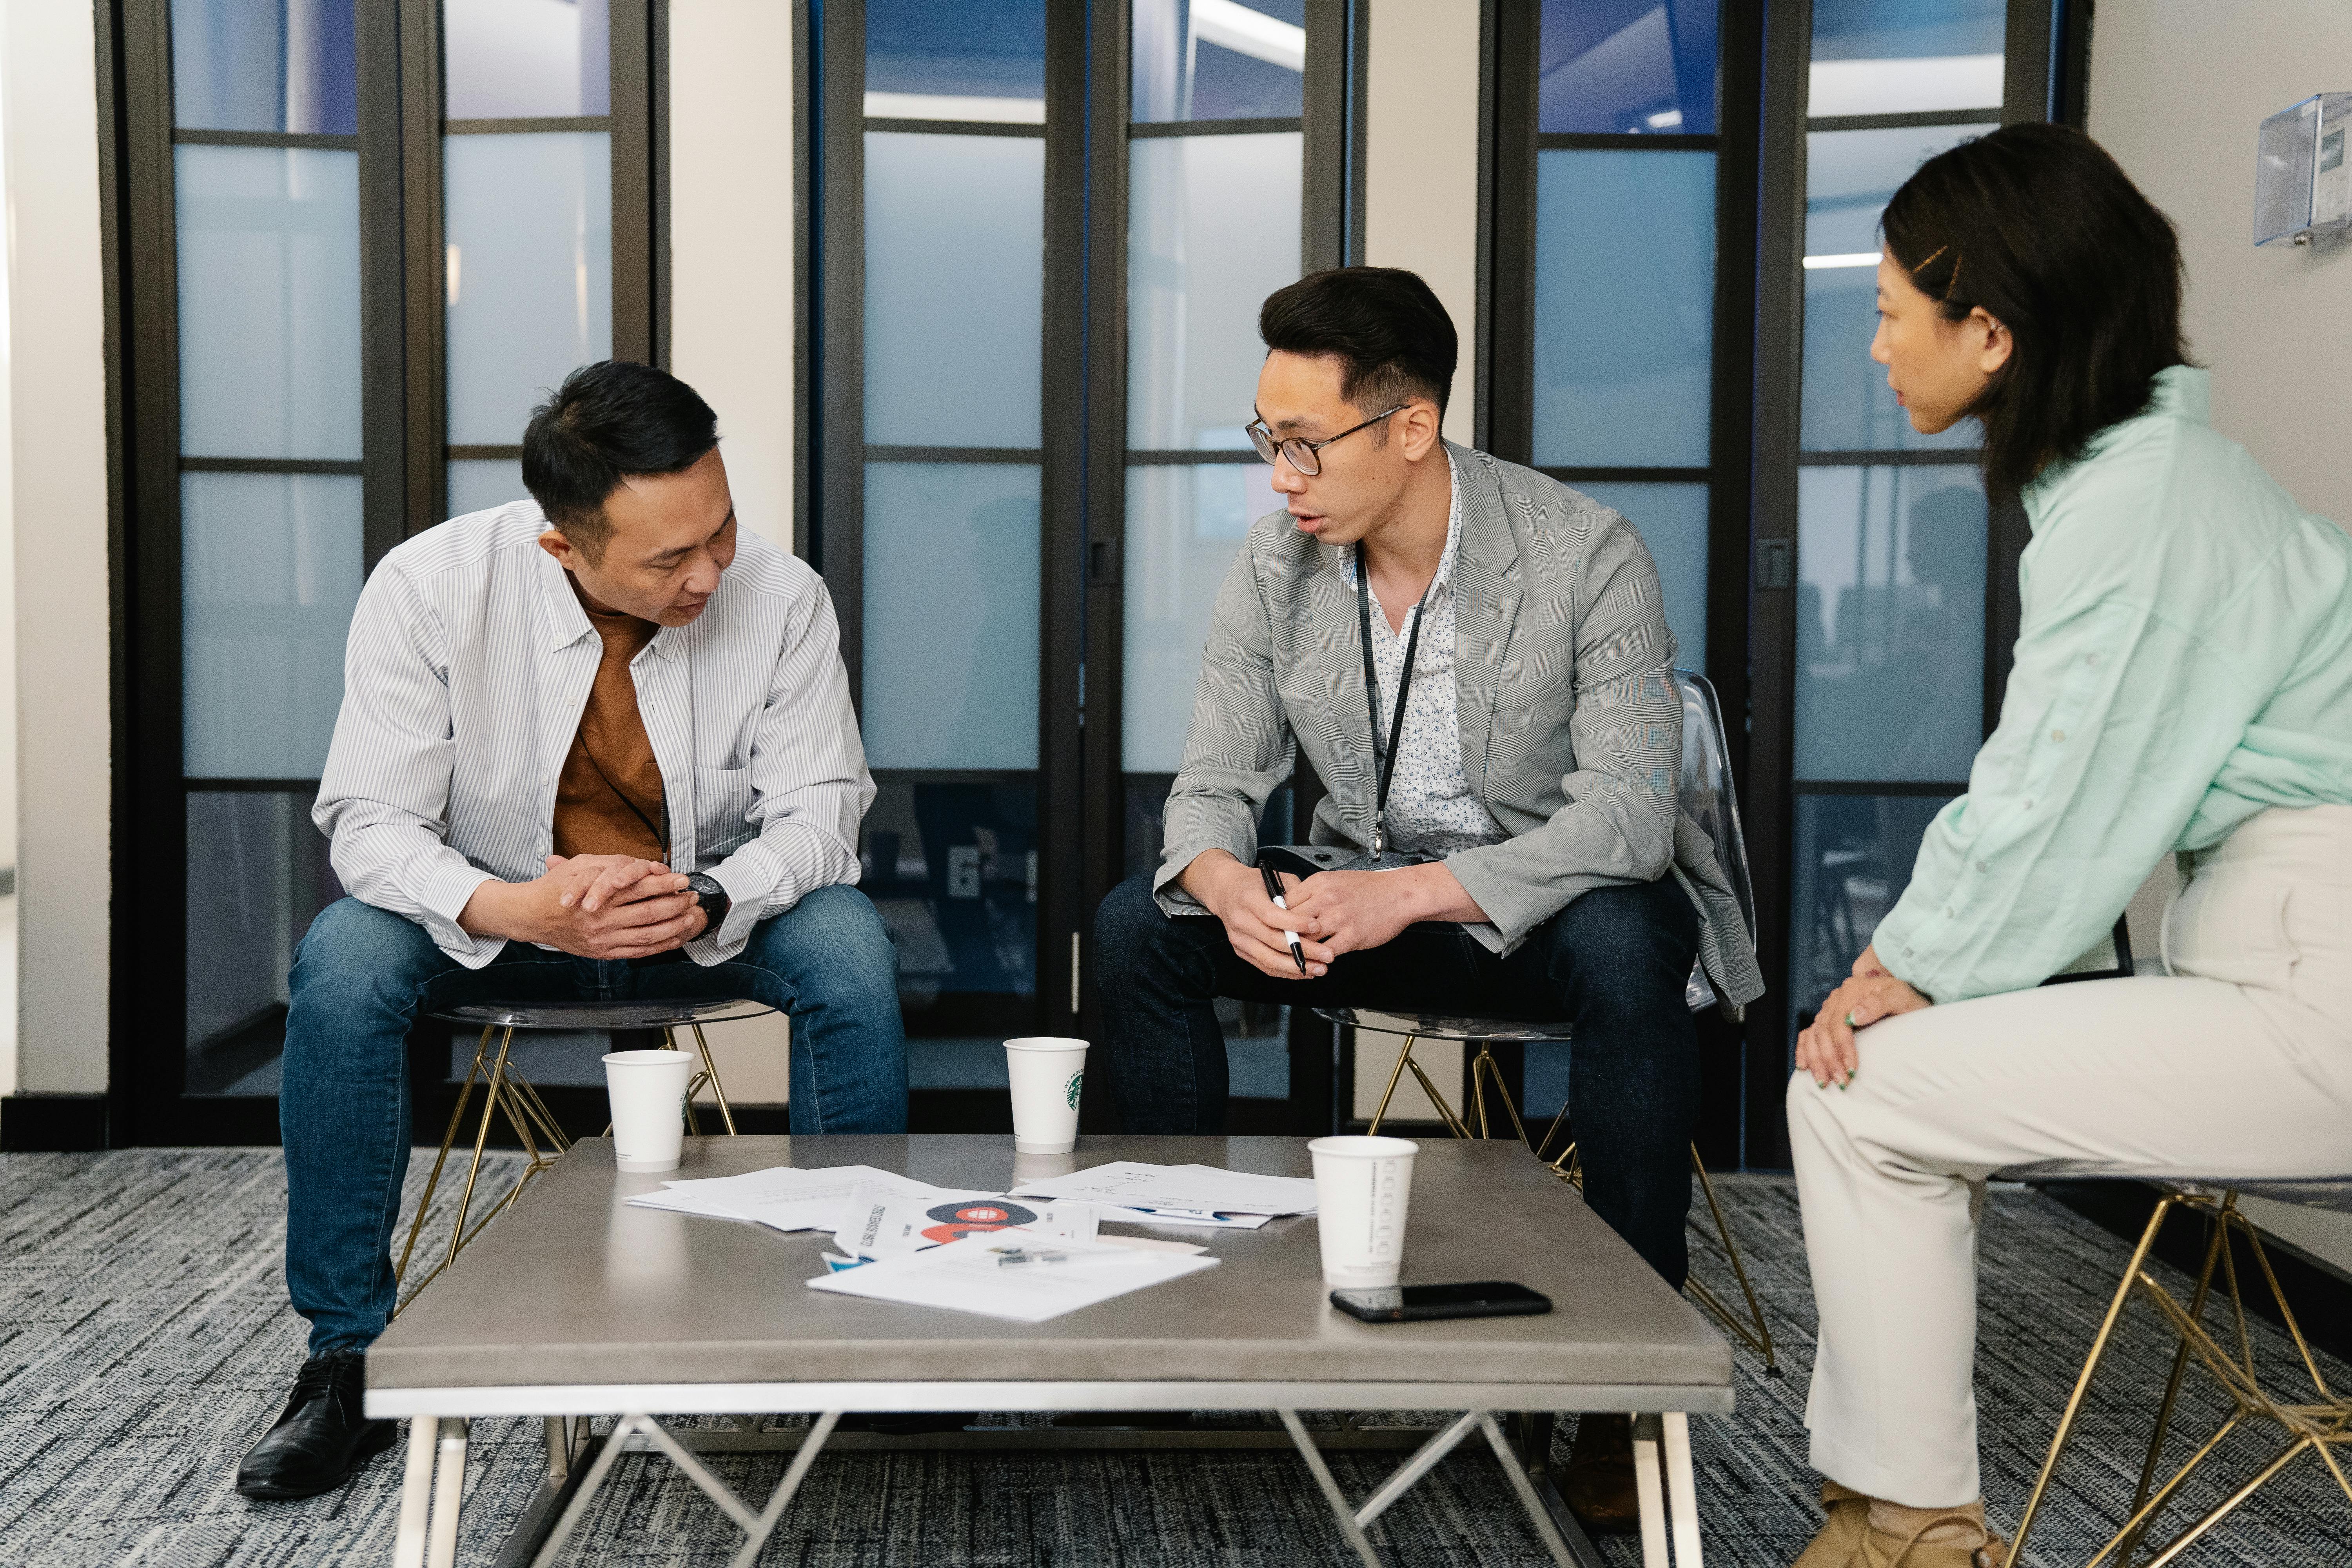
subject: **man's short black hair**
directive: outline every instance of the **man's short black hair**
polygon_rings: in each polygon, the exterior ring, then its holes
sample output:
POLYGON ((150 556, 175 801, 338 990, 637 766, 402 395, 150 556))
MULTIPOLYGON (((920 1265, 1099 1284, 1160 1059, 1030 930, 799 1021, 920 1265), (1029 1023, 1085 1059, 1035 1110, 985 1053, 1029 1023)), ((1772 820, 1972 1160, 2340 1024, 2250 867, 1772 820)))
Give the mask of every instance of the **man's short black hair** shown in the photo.
POLYGON ((1416 395, 1430 399, 1444 414, 1458 355, 1457 333, 1445 310, 1420 275, 1405 269, 1358 266, 1315 272, 1269 295, 1260 311, 1259 331, 1268 349, 1340 361, 1342 397, 1369 416, 1416 395))
POLYGON ((612 530, 603 510, 607 498, 628 477, 682 472, 718 445, 715 413, 691 387, 660 369, 629 361, 611 360, 581 366, 569 374, 551 395, 534 409, 522 437, 522 480, 550 521, 593 563, 600 561, 612 530))

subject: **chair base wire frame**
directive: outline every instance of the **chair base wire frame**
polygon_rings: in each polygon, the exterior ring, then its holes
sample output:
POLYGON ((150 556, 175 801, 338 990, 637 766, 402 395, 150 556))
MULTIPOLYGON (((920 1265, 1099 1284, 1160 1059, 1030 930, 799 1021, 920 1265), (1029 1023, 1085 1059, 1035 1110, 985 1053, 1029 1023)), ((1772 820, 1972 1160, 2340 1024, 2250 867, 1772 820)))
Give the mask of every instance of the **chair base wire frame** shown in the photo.
MULTIPOLYGON (((548 1170, 572 1144, 537 1090, 509 1060, 517 1024, 486 1023, 395 1266, 396 1304, 390 1317, 394 1319, 496 1218, 517 1201, 532 1180, 548 1170), (485 1084, 485 1097, 475 1131, 473 1149, 446 1252, 413 1287, 406 1284, 408 1270, 478 1080, 485 1084), (493 1121, 501 1114, 525 1152, 526 1162, 512 1186, 468 1227, 467 1223, 493 1121), (499 1037, 495 1053, 490 1049, 493 1034, 499 1037)), ((699 1059, 684 1098, 688 1129, 698 1136, 701 1130, 693 1100, 707 1086, 711 1089, 727 1134, 735 1136, 737 1129, 700 1022, 690 1022, 699 1059)), ((662 1049, 679 1050, 674 1026, 664 1025, 662 1049)))
POLYGON ((2133 1293, 2140 1293, 2179 1341, 2151 1434, 2128 1519, 2084 1567, 2157 1568, 2172 1562, 2306 1450, 2317 1457, 2352 1502, 2352 1482, 2336 1451, 2352 1447, 2352 1392, 2330 1389, 2281 1289, 2255 1226, 2237 1208, 2239 1192, 2181 1184, 2159 1198, 2096 1332, 2016 1531, 2008 1563, 2022 1564, 2024 1546, 2080 1415, 2090 1387, 2133 1293), (2252 1422, 2275 1422, 2288 1439, 2253 1475, 2144 1561, 2137 1558, 2146 1534, 2181 1487, 2233 1431, 2252 1422), (2265 1385, 2255 1364, 2232 1235, 2244 1242, 2303 1364, 2313 1397, 2307 1402, 2292 1401, 2265 1385), (2158 1486, 2156 1479, 2191 1357, 2215 1380, 2231 1407, 2221 1425, 2158 1486), (2183 1208, 2202 1212, 2210 1228, 2205 1255, 2186 1307, 2157 1279, 2149 1262, 2167 1219, 2183 1208), (2229 1307, 2226 1343, 2204 1324, 2218 1273, 2229 1307))
MULTIPOLYGON (((1495 1135, 1487 1107, 1486 1089, 1491 1084, 1517 1139, 1541 1160, 1567 1122, 1568 1107, 1562 1107, 1540 1143, 1530 1139, 1487 1038, 1476 1038, 1477 1052, 1469 1065, 1465 1110, 1458 1115, 1412 1054, 1420 1034, 1407 1033, 1366 1131, 1377 1135, 1404 1072, 1411 1071, 1450 1134, 1458 1139, 1486 1139, 1495 1135)), ((1699 1181, 1717 1238, 1730 1264, 1746 1302, 1745 1320, 1694 1275, 1685 1279, 1685 1288, 1694 1300, 1738 1342, 1763 1359, 1768 1376, 1780 1377, 1771 1332, 1707 1171, 1695 1143, 1691 1147, 1691 1165, 1699 1181)), ((1582 1173, 1574 1140, 1545 1163, 1560 1179, 1582 1190, 1582 1173)), ((1566 1026, 1546 1026, 1516 1032, 1530 1044, 1568 1039, 1566 1026)), ((1350 1012, 1333 1020, 1367 1029, 1369 1016, 1350 1012)))

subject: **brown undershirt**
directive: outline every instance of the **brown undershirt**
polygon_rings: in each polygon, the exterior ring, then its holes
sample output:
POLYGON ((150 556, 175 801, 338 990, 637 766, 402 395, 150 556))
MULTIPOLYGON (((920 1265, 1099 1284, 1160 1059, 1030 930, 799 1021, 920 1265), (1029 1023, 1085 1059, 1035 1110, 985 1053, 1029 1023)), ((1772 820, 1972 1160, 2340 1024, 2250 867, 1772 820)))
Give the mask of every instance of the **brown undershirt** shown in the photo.
POLYGON ((666 861, 662 826, 666 821, 663 780, 639 710, 630 664, 659 631, 657 625, 621 612, 601 609, 580 595, 582 605, 602 641, 602 656, 580 722, 559 778, 552 824, 553 853, 566 858, 584 854, 616 854, 666 861))

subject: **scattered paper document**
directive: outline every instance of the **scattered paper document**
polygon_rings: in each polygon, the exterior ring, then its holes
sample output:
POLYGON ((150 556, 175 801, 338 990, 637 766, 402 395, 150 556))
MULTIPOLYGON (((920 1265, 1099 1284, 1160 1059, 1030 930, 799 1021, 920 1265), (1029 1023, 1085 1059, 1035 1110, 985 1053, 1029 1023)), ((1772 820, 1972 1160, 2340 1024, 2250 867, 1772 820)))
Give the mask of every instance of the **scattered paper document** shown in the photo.
POLYGON ((665 1183, 664 1192, 635 1195, 625 1200, 631 1205, 758 1223, 782 1231, 839 1229, 843 1206, 861 1185, 914 1197, 967 1195, 871 1166, 848 1165, 821 1168, 774 1167, 738 1176, 665 1183))
POLYGON ((1155 1250, 1181 1254, 1201 1254, 1206 1252, 1206 1247, 1200 1245, 1151 1237, 1134 1237, 1114 1234, 1101 1234, 1095 1238, 1099 1244, 1147 1250, 1155 1250))
POLYGON ((1097 1230, 1095 1206, 1081 1203, 1018 1202, 986 1191, 938 1190, 917 1196, 862 1184, 844 1206, 835 1231, 835 1244, 843 1254, 874 1260, 938 1247, 972 1235, 1012 1230, 1064 1239, 1090 1242, 1097 1230))
POLYGON ((1037 1179, 1014 1188, 1013 1195, 1081 1200, 1129 1208, 1279 1215, 1313 1214, 1316 1208, 1316 1186, 1312 1179, 1262 1176, 1197 1164, 1159 1165, 1136 1162, 1114 1162, 1068 1174, 1037 1179))
POLYGON ((1272 1216, 1265 1214, 1222 1213, 1202 1210, 1160 1208, 1146 1209, 1101 1205, 1097 1210, 1101 1222, 1182 1227, 1257 1229, 1266 1225, 1272 1216))
POLYGON ((808 1280, 808 1288, 864 1298, 974 1313, 1024 1322, 1039 1322, 1152 1285, 1216 1266, 1216 1258, 1052 1238, 1016 1231, 983 1234, 808 1280))

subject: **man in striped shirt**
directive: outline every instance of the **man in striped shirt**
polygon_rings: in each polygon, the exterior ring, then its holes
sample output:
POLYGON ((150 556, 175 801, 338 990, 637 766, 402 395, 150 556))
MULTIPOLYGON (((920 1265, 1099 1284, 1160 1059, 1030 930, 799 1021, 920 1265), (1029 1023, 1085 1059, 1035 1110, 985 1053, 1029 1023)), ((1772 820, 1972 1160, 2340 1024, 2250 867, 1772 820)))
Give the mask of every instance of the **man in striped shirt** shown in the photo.
POLYGON ((578 369, 531 417, 523 444, 523 479, 534 500, 452 520, 395 548, 373 573, 352 618, 341 708, 314 814, 348 896, 321 913, 297 951, 280 1089, 289 1206, 286 1270, 294 1306, 310 1323, 310 1354, 278 1421, 240 1466, 237 1488, 250 1498, 299 1498, 327 1490, 393 1440, 392 1424, 362 1418, 362 1357, 395 1301, 388 1249, 410 1145, 406 1036, 418 1016, 465 1004, 750 997, 792 1016, 790 1121, 794 1133, 904 1131, 907 1061, 890 937, 857 882, 857 826, 873 797, 827 592, 807 565, 738 527, 711 409, 686 384, 650 366, 612 361, 578 369))

